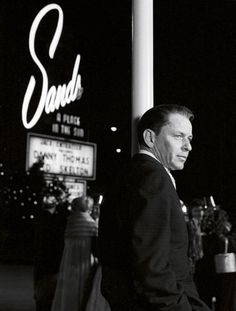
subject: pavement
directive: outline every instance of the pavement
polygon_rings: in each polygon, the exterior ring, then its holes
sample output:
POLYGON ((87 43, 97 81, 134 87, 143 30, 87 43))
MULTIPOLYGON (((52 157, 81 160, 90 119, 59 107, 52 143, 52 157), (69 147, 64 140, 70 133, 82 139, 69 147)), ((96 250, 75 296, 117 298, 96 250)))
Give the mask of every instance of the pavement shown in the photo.
POLYGON ((35 311, 35 306, 33 298, 33 269, 32 265, 25 264, 21 264, 3 263, 0 262, 0 311, 35 311))

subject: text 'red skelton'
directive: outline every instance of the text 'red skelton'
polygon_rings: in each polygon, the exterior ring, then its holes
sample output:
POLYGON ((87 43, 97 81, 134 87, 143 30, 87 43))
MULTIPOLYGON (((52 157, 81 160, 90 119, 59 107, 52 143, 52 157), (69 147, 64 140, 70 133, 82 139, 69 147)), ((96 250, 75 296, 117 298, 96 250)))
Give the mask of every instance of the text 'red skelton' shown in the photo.
POLYGON ((53 85, 48 89, 48 77, 47 72, 43 65, 40 61, 35 52, 35 36, 40 23, 44 16, 50 11, 55 10, 58 12, 58 18, 57 25, 49 50, 49 57, 53 59, 61 34, 63 26, 63 12, 60 6, 56 4, 49 4, 40 11, 34 20, 30 29, 29 42, 29 49, 32 58, 42 75, 42 87, 40 99, 36 110, 31 120, 27 121, 28 110, 35 87, 36 83, 35 77, 31 75, 29 82, 24 98, 22 108, 22 121, 25 128, 29 129, 36 125, 44 110, 46 114, 52 113, 53 112, 61 107, 64 107, 77 99, 81 98, 83 91, 81 84, 81 77, 78 73, 80 62, 80 55, 77 54, 75 61, 71 79, 66 85, 66 83, 57 86, 53 85))

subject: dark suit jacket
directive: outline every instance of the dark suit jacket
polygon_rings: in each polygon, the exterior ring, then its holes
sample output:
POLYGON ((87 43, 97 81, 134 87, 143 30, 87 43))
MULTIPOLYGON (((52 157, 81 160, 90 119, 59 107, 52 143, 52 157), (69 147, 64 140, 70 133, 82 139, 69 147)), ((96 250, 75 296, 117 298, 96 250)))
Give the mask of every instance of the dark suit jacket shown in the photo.
POLYGON ((188 238, 187 229, 178 196, 169 175, 160 163, 148 155, 138 154, 133 157, 129 171, 122 181, 125 185, 124 189, 110 200, 101 209, 99 235, 101 250, 101 260, 103 273, 102 282, 102 292, 112 306, 112 310, 133 310, 172 311, 209 310, 199 298, 191 278, 189 261, 187 256, 188 246, 188 238))

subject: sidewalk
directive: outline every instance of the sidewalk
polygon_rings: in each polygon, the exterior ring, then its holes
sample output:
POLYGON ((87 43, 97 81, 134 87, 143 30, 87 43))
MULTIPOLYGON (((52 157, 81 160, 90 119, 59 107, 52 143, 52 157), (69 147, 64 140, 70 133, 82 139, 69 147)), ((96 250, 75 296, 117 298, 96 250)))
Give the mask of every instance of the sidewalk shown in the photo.
POLYGON ((33 297, 33 266, 29 265, 4 264, 0 262, 0 311, 35 311, 35 307, 33 297))

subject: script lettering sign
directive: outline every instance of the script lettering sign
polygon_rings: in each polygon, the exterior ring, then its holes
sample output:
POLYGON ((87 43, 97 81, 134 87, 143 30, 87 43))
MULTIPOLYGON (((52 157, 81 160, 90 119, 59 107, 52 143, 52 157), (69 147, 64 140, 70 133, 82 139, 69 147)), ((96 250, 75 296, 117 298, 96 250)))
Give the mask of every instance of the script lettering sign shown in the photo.
POLYGON ((81 84, 81 76, 78 72, 81 58, 79 54, 76 57, 70 82, 59 85, 52 85, 49 89, 48 80, 49 82, 47 71, 35 52, 35 41, 36 33, 41 21, 48 12, 55 10, 58 12, 58 19, 56 29, 49 48, 49 57, 53 59, 61 34, 63 26, 63 12, 60 6, 56 4, 49 4, 40 11, 34 20, 30 29, 29 42, 29 48, 31 56, 41 74, 42 80, 42 86, 40 100, 31 120, 28 120, 28 111, 31 99, 36 86, 36 80, 34 75, 31 76, 27 87, 22 106, 22 121, 25 128, 29 129, 36 125, 44 110, 46 114, 54 112, 55 110, 59 110, 60 107, 64 107, 77 99, 81 98, 83 91, 81 84))

